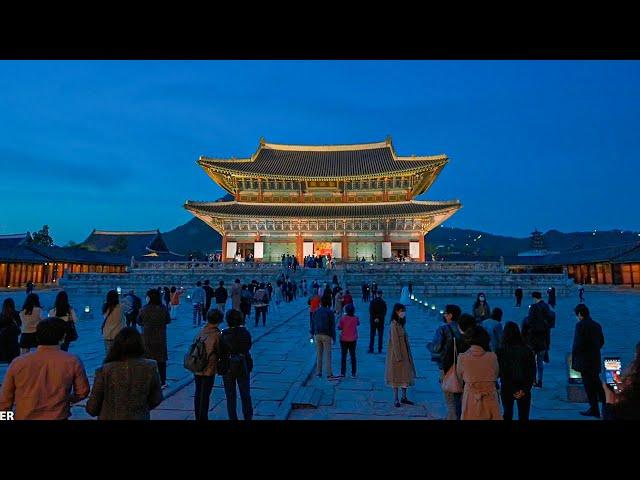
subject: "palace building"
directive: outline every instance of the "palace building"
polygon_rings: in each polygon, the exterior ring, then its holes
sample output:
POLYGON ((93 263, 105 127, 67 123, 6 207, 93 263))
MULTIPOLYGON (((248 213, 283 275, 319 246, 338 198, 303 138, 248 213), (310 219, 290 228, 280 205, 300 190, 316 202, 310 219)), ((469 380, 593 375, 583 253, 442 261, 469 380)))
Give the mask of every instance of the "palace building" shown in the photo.
POLYGON ((233 196, 233 201, 202 202, 188 201, 183 206, 222 235, 222 253, 225 261, 230 261, 239 253, 244 257, 251 252, 257 261, 278 262, 283 254, 295 255, 301 263, 306 255, 328 254, 343 261, 354 261, 360 259, 383 261, 402 255, 415 261, 425 261, 424 235, 454 214, 463 205, 458 201, 420 201, 413 199, 428 190, 449 160, 446 155, 422 156, 398 156, 390 138, 382 142, 347 145, 325 145, 317 146, 268 143, 262 139, 256 152, 249 158, 218 159, 201 156, 197 162, 213 180, 233 196))

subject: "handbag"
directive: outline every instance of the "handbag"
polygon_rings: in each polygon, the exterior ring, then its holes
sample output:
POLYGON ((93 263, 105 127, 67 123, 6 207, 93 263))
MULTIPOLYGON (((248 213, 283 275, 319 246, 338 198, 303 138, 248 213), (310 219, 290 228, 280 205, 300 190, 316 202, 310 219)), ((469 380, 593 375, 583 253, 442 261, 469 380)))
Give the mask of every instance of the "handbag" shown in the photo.
POLYGON ((449 393, 462 393, 463 389, 462 383, 457 374, 456 368, 457 364, 457 349, 455 336, 453 336, 454 348, 454 362, 453 364, 446 373, 443 378, 441 385, 443 391, 449 393))
POLYGON ((71 342, 75 341, 79 338, 75 324, 76 323, 72 320, 67 321, 67 332, 65 336, 65 341, 67 342, 71 342))

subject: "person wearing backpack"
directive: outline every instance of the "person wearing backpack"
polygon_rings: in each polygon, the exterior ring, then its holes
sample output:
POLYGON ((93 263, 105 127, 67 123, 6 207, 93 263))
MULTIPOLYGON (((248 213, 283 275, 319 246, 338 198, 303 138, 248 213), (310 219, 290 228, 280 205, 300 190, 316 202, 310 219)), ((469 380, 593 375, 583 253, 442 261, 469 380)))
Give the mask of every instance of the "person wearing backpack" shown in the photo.
POLYGON ((77 319, 75 311, 69 303, 68 296, 65 291, 60 291, 57 295, 55 301, 54 308, 48 312, 48 317, 51 318, 55 317, 60 318, 66 322, 67 328, 61 347, 61 351, 68 351, 71 342, 76 341, 78 338, 76 327, 77 319))
MULTIPOLYGON (((427 349, 432 353, 432 361, 436 362, 440 371, 439 378, 441 384, 445 374, 453 366, 453 346, 454 338, 459 346, 462 333, 459 328, 458 323, 461 313, 460 307, 456 305, 450 304, 445 307, 443 315, 443 319, 445 323, 437 328, 432 341, 427 344, 427 349)), ((455 420, 460 418, 461 408, 461 393, 448 392, 443 390, 447 412, 446 420, 455 420)))
POLYGON ((219 326, 224 320, 223 314, 218 309, 213 309, 207 313, 207 323, 194 340, 189 351, 187 359, 185 359, 185 367, 194 373, 195 385, 194 405, 196 421, 207 421, 211 394, 213 388, 219 355, 219 344, 221 332, 219 326))
POLYGON ((535 387, 542 388, 542 384, 544 368, 544 364, 545 356, 548 361, 548 351, 550 343, 549 308, 547 304, 542 300, 542 295, 538 290, 532 293, 535 303, 530 306, 528 315, 524 320, 522 327, 522 334, 526 343, 535 353, 537 369, 537 380, 534 384, 535 387))
POLYGON ((250 352, 252 341, 249 331, 244 327, 241 313, 235 310, 229 310, 226 315, 227 328, 221 332, 219 343, 220 356, 217 365, 217 372, 222 375, 226 398, 228 415, 230 420, 238 420, 236 405, 237 401, 236 384, 240 394, 243 416, 245 420, 251 420, 253 416, 253 408, 250 393, 250 374, 253 368, 253 362, 250 352))
POLYGON ((499 368, 499 376, 501 385, 500 392, 503 408, 503 419, 509 421, 513 420, 513 407, 515 402, 518 408, 518 421, 524 421, 529 419, 531 400, 531 390, 536 377, 536 371, 535 354, 525 343, 518 326, 515 322, 508 321, 505 326, 502 343, 497 352, 499 368))
POLYGON ((265 283, 261 283, 256 291, 254 295, 255 319, 255 327, 257 327, 259 323, 259 318, 262 314, 262 319, 263 327, 266 326, 266 314, 269 301, 269 296, 264 284, 265 283))
POLYGON ((496 352, 501 343, 503 332, 503 327, 501 322, 503 314, 503 311, 496 306, 492 311, 490 318, 483 320, 481 326, 487 331, 490 336, 490 348, 492 352, 496 352))
POLYGON ((215 290, 214 294, 216 302, 217 308, 224 316, 226 303, 228 298, 228 294, 227 290, 224 286, 224 282, 221 280, 219 283, 219 287, 215 290))

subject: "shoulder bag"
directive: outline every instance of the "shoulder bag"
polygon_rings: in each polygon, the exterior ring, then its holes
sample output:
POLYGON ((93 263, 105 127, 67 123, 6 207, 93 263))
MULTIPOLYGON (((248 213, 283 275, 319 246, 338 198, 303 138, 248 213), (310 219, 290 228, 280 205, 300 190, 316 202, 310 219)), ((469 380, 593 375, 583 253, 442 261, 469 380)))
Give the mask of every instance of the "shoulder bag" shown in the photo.
POLYGON ((454 348, 454 361, 452 365, 446 373, 443 378, 441 385, 443 391, 449 393, 462 393, 463 389, 462 383, 457 374, 456 368, 457 366, 457 349, 455 335, 453 336, 454 348))

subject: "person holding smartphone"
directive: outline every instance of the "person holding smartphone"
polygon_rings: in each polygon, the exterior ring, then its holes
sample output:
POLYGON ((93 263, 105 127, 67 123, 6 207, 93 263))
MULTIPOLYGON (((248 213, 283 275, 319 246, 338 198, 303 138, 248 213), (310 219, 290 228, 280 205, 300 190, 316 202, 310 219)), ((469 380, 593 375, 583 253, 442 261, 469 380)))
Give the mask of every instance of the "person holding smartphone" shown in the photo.
POLYGON ((622 376, 616 390, 605 380, 602 384, 606 400, 603 410, 603 418, 606 420, 640 420, 640 341, 636 345, 636 354, 634 359, 630 366, 622 376))

